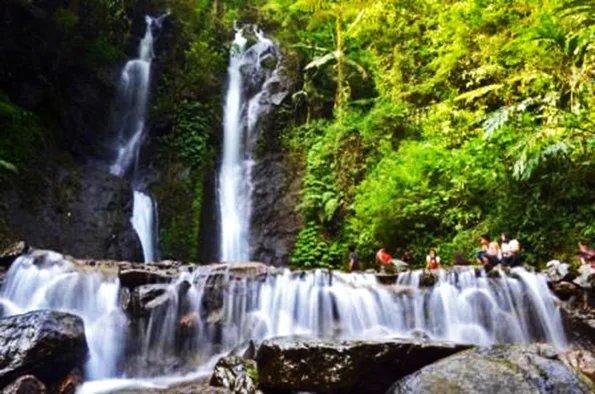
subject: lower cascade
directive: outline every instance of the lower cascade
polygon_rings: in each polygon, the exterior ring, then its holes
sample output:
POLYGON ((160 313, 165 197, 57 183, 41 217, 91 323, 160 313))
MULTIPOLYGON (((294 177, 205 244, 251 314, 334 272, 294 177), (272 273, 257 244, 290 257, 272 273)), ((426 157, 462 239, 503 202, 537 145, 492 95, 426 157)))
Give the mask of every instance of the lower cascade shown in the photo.
POLYGON ((95 392, 93 381, 117 378, 125 387, 168 382, 209 371, 217 357, 251 340, 260 341, 271 337, 295 335, 339 339, 379 339, 402 338, 477 344, 546 342, 559 349, 565 349, 568 345, 559 312, 543 275, 516 268, 510 274, 491 277, 470 267, 458 267, 450 271, 440 270, 432 274, 416 271, 400 274, 395 284, 381 284, 375 275, 366 273, 350 274, 329 271, 295 272, 285 269, 276 269, 256 263, 194 267, 180 266, 170 283, 146 284, 130 282, 127 272, 105 264, 70 259, 54 252, 35 251, 20 257, 12 264, 0 292, 1 313, 4 317, 44 308, 73 313, 83 318, 90 354, 86 367, 84 392, 95 392), (165 380, 154 380, 159 376, 171 376, 165 380))

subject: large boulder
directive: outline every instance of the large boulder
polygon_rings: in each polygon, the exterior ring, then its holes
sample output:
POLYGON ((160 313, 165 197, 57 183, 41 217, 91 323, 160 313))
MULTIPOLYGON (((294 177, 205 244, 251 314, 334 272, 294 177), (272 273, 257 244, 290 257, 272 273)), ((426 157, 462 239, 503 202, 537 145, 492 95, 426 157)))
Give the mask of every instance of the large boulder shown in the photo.
POLYGON ((86 360, 88 349, 84 331, 84 325, 82 319, 74 315, 66 313, 53 311, 37 311, 24 314, 0 319, 0 375, 0 387, 5 386, 21 376, 30 374, 35 376, 47 385, 62 381, 74 368, 81 368, 86 360))
POLYGON ((542 393, 591 393, 593 388, 589 383, 579 377, 561 361, 554 349, 547 345, 500 345, 490 348, 478 348, 459 353, 424 368, 400 380, 389 390, 387 394, 440 393, 448 394, 461 393, 473 394, 488 393, 517 393, 521 394, 542 393))
POLYGON ((403 377, 440 359, 470 348, 470 346, 445 343, 408 342, 399 340, 371 341, 346 340, 342 341, 289 338, 278 338, 262 342, 257 354, 258 384, 263 390, 280 391, 313 391, 319 393, 384 393, 398 377, 403 377))

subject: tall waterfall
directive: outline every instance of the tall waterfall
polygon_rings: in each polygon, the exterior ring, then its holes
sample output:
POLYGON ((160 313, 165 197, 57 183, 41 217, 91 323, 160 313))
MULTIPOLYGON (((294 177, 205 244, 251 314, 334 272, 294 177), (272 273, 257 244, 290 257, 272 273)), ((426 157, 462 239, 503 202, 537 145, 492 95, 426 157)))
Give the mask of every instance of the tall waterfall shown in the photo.
POLYGON ((166 14, 156 18, 146 17, 146 32, 139 45, 138 58, 128 62, 123 69, 120 80, 120 93, 115 124, 118 132, 118 154, 110 169, 113 174, 121 177, 128 176, 131 180, 134 191, 133 196, 133 215, 131 219, 132 224, 141 242, 145 261, 149 262, 157 259, 155 220, 156 204, 146 192, 138 174, 140 149, 146 137, 146 122, 150 83, 151 63, 154 56, 153 49, 153 28, 159 28, 166 14))
POLYGON ((261 60, 270 53, 278 57, 278 51, 274 44, 259 31, 255 29, 254 33, 258 41, 251 48, 246 48, 247 40, 242 29, 236 32, 231 51, 228 72, 228 84, 224 110, 224 135, 223 156, 219 177, 219 198, 221 243, 220 244, 221 261, 247 261, 250 257, 249 241, 252 188, 251 176, 252 160, 252 151, 257 134, 258 119, 261 113, 259 100, 262 90, 275 71, 262 66, 261 60))

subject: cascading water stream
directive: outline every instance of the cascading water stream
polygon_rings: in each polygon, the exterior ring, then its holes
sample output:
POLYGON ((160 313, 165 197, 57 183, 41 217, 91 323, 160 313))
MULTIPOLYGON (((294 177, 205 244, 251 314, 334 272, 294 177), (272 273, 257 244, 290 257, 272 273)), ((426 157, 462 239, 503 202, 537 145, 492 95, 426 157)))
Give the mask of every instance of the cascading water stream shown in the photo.
POLYGON ((83 319, 90 356, 86 366, 86 377, 91 380, 102 379, 116 375, 119 362, 123 355, 123 343, 125 342, 128 319, 119 306, 120 283, 114 272, 111 277, 102 272, 77 270, 74 264, 65 260, 61 254, 49 252, 37 255, 29 255, 21 257, 14 262, 6 276, 5 283, 0 292, 0 313, 4 316, 19 314, 42 309, 52 309, 76 314, 83 319))
POLYGON ((274 44, 255 28, 254 33, 258 41, 251 48, 246 48, 247 40, 244 36, 243 29, 238 29, 232 45, 228 70, 228 84, 224 109, 224 136, 223 155, 219 177, 219 198, 221 242, 220 246, 221 262, 248 261, 250 258, 249 238, 250 219, 252 203, 252 151, 257 135, 257 125, 261 112, 259 98, 275 70, 266 69, 261 63, 262 56, 271 52, 278 56, 278 51, 274 44))
MULTIPOLYGON (((0 313, 5 316, 41 309, 54 309, 73 313, 83 317, 91 356, 86 366, 87 381, 119 378, 108 383, 118 388, 163 386, 176 381, 192 379, 208 373, 215 358, 249 340, 259 340, 282 335, 306 335, 321 338, 366 339, 416 338, 478 344, 547 342, 560 349, 568 346, 561 319, 554 297, 547 287, 545 276, 528 272, 521 268, 514 269, 511 274, 490 278, 472 268, 459 268, 449 271, 440 271, 433 286, 425 286, 423 271, 403 272, 395 285, 379 284, 374 274, 349 274, 319 270, 307 272, 278 271, 256 276, 243 275, 232 268, 224 271, 204 267, 183 273, 169 285, 165 293, 146 318, 129 320, 120 303, 120 285, 115 270, 87 267, 55 253, 39 251, 19 258, 12 266, 0 291, 0 313), (170 365, 181 365, 183 369, 168 369, 170 365), (126 377, 143 377, 139 380, 121 379, 126 377), (140 368, 129 368, 140 360, 140 368), (181 321, 193 322, 184 326, 181 321)), ((106 382, 90 382, 83 393, 105 392, 106 382)))
POLYGON ((154 43, 153 28, 159 28, 167 13, 157 18, 146 17, 146 32, 139 45, 138 58, 130 61, 124 67, 120 80, 120 97, 118 102, 117 115, 115 123, 119 139, 117 156, 110 169, 113 174, 120 177, 128 176, 131 180, 134 191, 133 196, 133 215, 131 219, 132 224, 140 240, 145 261, 149 262, 157 260, 155 221, 156 204, 144 190, 138 176, 140 149, 146 137, 146 127, 147 110, 150 87, 151 62, 154 56, 153 41, 154 43))

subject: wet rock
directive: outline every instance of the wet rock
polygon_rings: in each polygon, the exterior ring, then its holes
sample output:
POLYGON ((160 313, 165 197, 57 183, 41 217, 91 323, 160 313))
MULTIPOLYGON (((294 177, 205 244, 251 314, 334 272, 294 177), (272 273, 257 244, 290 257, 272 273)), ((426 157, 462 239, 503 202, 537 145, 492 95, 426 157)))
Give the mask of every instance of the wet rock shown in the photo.
POLYGON ((29 313, 0 319, 0 375, 0 387, 9 383, 18 377, 27 374, 32 374, 48 385, 60 381, 75 368, 81 368, 86 360, 88 350, 84 330, 83 321, 77 316, 67 313, 51 311, 37 311, 29 313))
MULTIPOLYGON (((256 259, 270 265, 285 266, 289 264, 291 253, 303 224, 302 219, 296 209, 300 199, 303 170, 283 155, 277 152, 272 152, 261 155, 253 168, 253 182, 254 186, 251 225, 252 230, 250 234, 251 256, 256 259)), ((269 144, 265 144, 268 150, 269 144)))
POLYGON ((166 303, 169 299, 168 290, 169 284, 150 284, 148 285, 142 285, 137 287, 132 291, 131 296, 130 308, 129 308, 135 317, 146 317, 150 315, 150 310, 154 309, 155 305, 166 303))
POLYGON ((19 257, 27 253, 30 249, 28 245, 23 241, 19 241, 9 246, 3 250, 0 254, 0 266, 8 269, 10 265, 19 257))
POLYGON ((579 377, 563 363, 555 351, 549 345, 499 345, 489 348, 468 350, 444 359, 426 367, 398 381, 387 393, 397 394, 416 393, 482 393, 517 393, 521 394, 538 393, 590 393, 593 388, 589 383, 579 377))
POLYGON ((384 393, 395 380, 395 376, 403 377, 440 359, 470 348, 470 346, 445 343, 434 343, 410 342, 398 340, 378 341, 326 341, 311 339, 277 338, 262 342, 257 354, 258 382, 260 389, 275 391, 313 391, 319 393, 384 393))
POLYGON ((277 59, 273 54, 267 53, 269 54, 265 54, 265 56, 261 57, 260 62, 261 66, 266 69, 272 71, 277 67, 278 60, 277 59))
POLYGON ((233 356, 227 356, 219 360, 216 365, 210 381, 210 386, 221 387, 231 390, 235 394, 252 394, 256 392, 256 385, 253 379, 256 375, 256 361, 233 356))
POLYGON ((82 372, 78 369, 74 369, 60 382, 57 384, 48 388, 48 392, 51 394, 75 394, 78 387, 83 384, 84 380, 82 372))
POLYGON ((561 360, 570 368, 574 371, 578 371, 583 376, 591 382, 589 383, 595 384, 595 350, 591 351, 586 350, 574 350, 562 353, 560 356, 561 360))
POLYGON ((376 275, 376 277, 379 283, 383 284, 390 285, 396 284, 399 274, 389 274, 381 273, 376 275))
POLYGON ((430 287, 434 286, 437 281, 437 280, 436 276, 432 273, 430 272, 424 271, 420 279, 420 286, 425 287, 430 287))
POLYGON ((208 378, 201 378, 196 380, 172 385, 168 387, 160 387, 157 385, 148 383, 146 384, 139 384, 140 387, 130 387, 118 390, 110 391, 111 394, 130 394, 134 393, 143 394, 147 393, 156 394, 233 394, 230 390, 220 387, 213 387, 208 384, 208 378))
POLYGON ((79 167, 61 167, 50 163, 45 171, 52 173, 37 180, 35 192, 11 189, 0 192, 0 217, 6 218, 8 225, 14 233, 20 234, 28 244, 41 248, 55 250, 82 258, 99 258, 138 261, 142 260, 142 253, 139 240, 130 222, 132 211, 132 191, 128 182, 110 174, 108 169, 91 164, 79 167))
POLYGON ((551 288, 553 292, 560 300, 565 301, 569 300, 571 298, 579 295, 581 291, 579 287, 575 284, 570 282, 559 282, 551 284, 551 288))
POLYGON ((119 276, 122 286, 132 288, 148 284, 161 283, 165 283, 169 282, 172 278, 162 273, 144 269, 128 269, 120 272, 119 276))
POLYGON ((3 389, 2 394, 46 394, 46 389, 45 385, 34 376, 30 375, 26 375, 19 378, 15 381, 7 386, 3 389))

